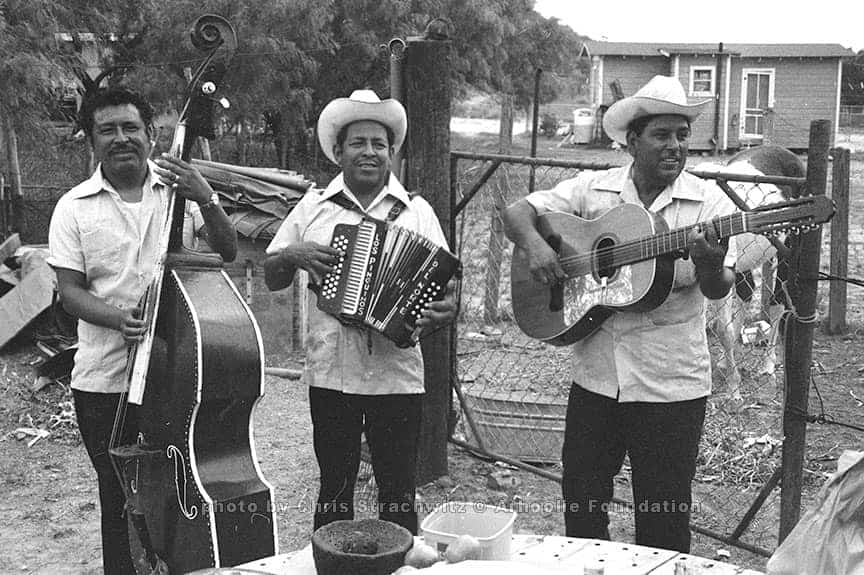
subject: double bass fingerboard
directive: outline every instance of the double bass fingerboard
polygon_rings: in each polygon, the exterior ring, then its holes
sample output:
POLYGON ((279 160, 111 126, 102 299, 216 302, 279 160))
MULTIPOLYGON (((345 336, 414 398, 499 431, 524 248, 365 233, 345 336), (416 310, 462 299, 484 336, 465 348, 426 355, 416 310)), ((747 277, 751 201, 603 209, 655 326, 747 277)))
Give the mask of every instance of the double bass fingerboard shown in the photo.
POLYGON ((416 232, 379 220, 366 218, 356 225, 340 224, 335 227, 330 246, 342 251, 343 255, 332 271, 323 278, 318 295, 317 305, 319 309, 340 319, 343 323, 372 327, 402 347, 416 344, 415 324, 430 301, 443 298, 447 283, 461 267, 460 261, 448 251, 416 232))

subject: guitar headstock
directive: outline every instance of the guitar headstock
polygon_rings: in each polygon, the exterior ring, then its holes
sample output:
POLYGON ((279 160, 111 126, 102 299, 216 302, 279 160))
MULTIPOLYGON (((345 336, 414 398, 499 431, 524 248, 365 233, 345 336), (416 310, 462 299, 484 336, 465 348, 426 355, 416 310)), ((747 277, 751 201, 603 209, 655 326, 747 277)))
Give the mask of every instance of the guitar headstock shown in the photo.
POLYGON ((802 197, 783 202, 768 204, 746 212, 746 229, 751 232, 769 235, 785 231, 793 234, 804 233, 817 228, 831 219, 835 212, 834 202, 829 198, 821 195, 802 197))

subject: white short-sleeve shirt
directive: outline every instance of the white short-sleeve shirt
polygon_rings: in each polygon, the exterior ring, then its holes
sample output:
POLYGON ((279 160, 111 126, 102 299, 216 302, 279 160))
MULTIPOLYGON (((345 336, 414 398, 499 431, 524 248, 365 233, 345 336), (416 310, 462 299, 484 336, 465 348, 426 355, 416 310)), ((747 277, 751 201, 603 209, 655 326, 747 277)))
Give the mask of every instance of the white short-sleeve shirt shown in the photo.
MULTIPOLYGON (((364 395, 424 393, 423 364, 419 346, 401 349, 381 334, 343 325, 335 317, 317 309, 314 292, 309 291, 309 332, 307 340, 304 379, 311 386, 364 395)), ((284 221, 266 250, 272 256, 290 245, 310 241, 325 245, 330 245, 334 228, 338 224, 357 225, 363 217, 363 211, 355 197, 345 185, 340 173, 324 190, 310 190, 293 209, 284 221), (358 207, 350 211, 329 199, 342 192, 358 207)), ((411 198, 392 173, 387 184, 365 211, 370 216, 384 221, 396 201, 403 202, 404 207, 394 224, 419 233, 442 247, 448 247, 435 212, 427 201, 417 196, 411 198)))
MULTIPOLYGON (((123 308, 135 307, 152 280, 156 263, 160 232, 167 217, 168 196, 167 187, 155 174, 151 162, 140 203, 132 206, 123 201, 112 185, 103 178, 100 165, 91 177, 69 191, 60 198, 52 215, 49 231, 49 264, 56 268, 65 268, 83 273, 86 277, 87 290, 108 304, 123 308)), ((78 344, 71 384, 74 389, 106 393, 126 391, 125 374, 127 347, 118 331, 78 320, 78 344)), ((194 232, 204 224, 198 205, 186 201, 186 215, 184 223, 184 245, 194 247, 194 232)))
MULTIPOLYGON (((668 402, 695 399, 709 395, 711 390, 711 369, 704 313, 705 299, 698 286, 692 260, 676 259, 672 292, 661 306, 646 312, 618 311, 606 320, 595 333, 573 344, 573 380, 589 391, 625 402, 668 402)), ((600 172, 587 171, 560 183, 553 189, 531 193, 526 199, 538 212, 559 211, 574 214, 586 219, 596 219, 623 202, 642 205, 631 176, 632 164, 600 172)), ((712 183, 683 172, 673 184, 664 189, 648 210, 663 217, 671 230, 707 221, 716 216, 732 214, 736 209, 731 200, 712 183)), ((724 265, 734 267, 736 254, 731 241, 724 265)))

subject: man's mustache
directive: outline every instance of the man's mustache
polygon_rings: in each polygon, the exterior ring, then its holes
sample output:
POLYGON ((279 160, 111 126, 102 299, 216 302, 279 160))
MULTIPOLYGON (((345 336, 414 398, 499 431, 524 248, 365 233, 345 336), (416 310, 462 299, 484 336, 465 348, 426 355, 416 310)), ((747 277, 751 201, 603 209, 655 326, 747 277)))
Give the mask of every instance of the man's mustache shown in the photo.
POLYGON ((133 153, 137 151, 137 147, 133 145, 131 146, 126 145, 120 146, 113 147, 109 149, 109 153, 122 153, 133 152, 133 153))

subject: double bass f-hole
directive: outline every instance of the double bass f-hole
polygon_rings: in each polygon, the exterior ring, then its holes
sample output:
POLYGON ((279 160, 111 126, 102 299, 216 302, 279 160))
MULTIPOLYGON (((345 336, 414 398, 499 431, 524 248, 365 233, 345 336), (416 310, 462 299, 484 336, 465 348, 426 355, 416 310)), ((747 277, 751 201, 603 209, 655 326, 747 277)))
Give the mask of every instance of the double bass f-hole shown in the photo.
POLYGON ((185 517, 190 520, 195 519, 198 514, 198 507, 195 505, 188 505, 186 483, 187 481, 185 467, 186 469, 185 459, 182 452, 175 445, 169 445, 166 450, 166 456, 174 462, 175 480, 175 492, 179 508, 185 517))

